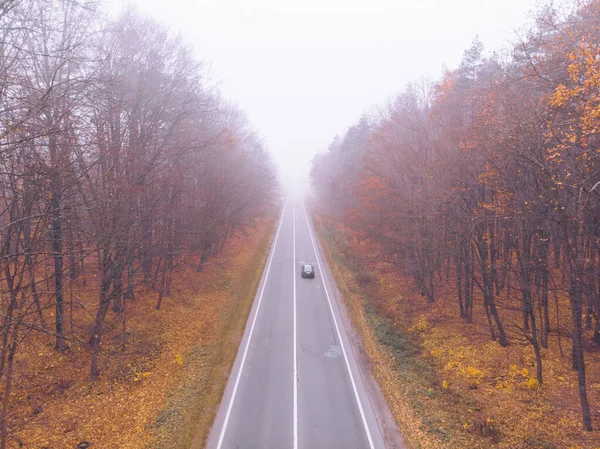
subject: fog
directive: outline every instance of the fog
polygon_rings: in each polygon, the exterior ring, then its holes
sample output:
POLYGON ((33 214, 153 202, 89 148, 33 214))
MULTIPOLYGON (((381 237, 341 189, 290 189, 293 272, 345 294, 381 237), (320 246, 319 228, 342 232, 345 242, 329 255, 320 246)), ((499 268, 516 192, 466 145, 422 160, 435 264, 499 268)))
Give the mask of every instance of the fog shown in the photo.
POLYGON ((309 162, 316 152, 325 150, 336 134, 341 134, 365 112, 376 110, 410 81, 424 77, 436 80, 446 67, 454 69, 459 63, 463 53, 477 34, 489 52, 499 50, 517 37, 516 30, 523 28, 528 12, 536 7, 533 0, 443 0, 404 1, 400 0, 307 0, 300 2, 269 0, 222 1, 212 0, 151 0, 123 1, 113 0, 108 7, 114 13, 129 5, 169 26, 192 45, 197 56, 209 64, 211 76, 226 98, 242 109, 271 152, 285 181, 294 180, 305 176, 309 162))

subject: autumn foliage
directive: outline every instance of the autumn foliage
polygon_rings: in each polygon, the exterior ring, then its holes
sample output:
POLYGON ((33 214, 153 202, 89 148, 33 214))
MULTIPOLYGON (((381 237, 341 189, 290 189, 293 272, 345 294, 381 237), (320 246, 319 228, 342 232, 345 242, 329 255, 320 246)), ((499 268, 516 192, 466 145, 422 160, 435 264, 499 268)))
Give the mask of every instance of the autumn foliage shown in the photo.
MULTIPOLYGON (((582 430, 589 431, 600 426, 597 379, 587 377, 590 372, 598 374, 596 356, 600 343, 600 166, 597 159, 600 153, 600 1, 587 1, 571 5, 570 11, 544 7, 533 18, 533 26, 504 54, 485 56, 482 44, 476 39, 456 70, 448 71, 437 83, 412 83, 394 99, 381 117, 363 117, 341 138, 336 138, 328 151, 313 159, 312 181, 321 209, 342 227, 354 253, 388 281, 390 269, 399 281, 408 275, 431 316, 450 306, 465 328, 483 326, 495 350, 520 345, 530 348, 533 366, 510 376, 521 377, 527 382, 526 390, 560 387, 548 383, 547 363, 559 352, 576 377, 571 399, 577 401, 582 430), (565 341, 569 342, 569 350, 562 353, 565 341)), ((462 363, 447 368, 463 370, 477 382, 478 376, 462 363)), ((383 308, 392 320, 399 309, 383 308)), ((448 326, 445 333, 461 332, 460 327, 448 326)))
MULTIPOLYGON (((124 351, 120 346, 120 316, 112 313, 107 318, 107 329, 103 352, 105 360, 101 377, 90 383, 88 371, 89 357, 85 346, 76 346, 57 357, 52 345, 28 344, 21 349, 17 371, 19 383, 13 395, 14 405, 11 409, 11 447, 18 447, 19 443, 34 448, 75 448, 79 442, 89 442, 91 447, 110 449, 134 449, 149 447, 160 449, 189 447, 192 440, 200 444, 207 436, 233 361, 265 262, 273 228, 273 220, 261 219, 244 233, 238 232, 229 239, 222 252, 211 258, 200 273, 191 267, 178 267, 173 280, 173 292, 163 310, 156 310, 154 306, 156 295, 151 289, 140 289, 135 301, 128 305, 128 347, 124 351)), ((94 288, 79 292, 82 303, 91 307, 95 301, 94 288)))
MULTIPOLYGON (((83 0, 7 0, 0 3, 0 303, 0 448, 21 447, 16 430, 25 418, 15 419, 15 406, 28 407, 31 416, 44 415, 43 400, 34 393, 29 372, 44 360, 49 371, 76 358, 85 379, 98 381, 120 356, 139 349, 130 321, 133 311, 145 310, 149 322, 172 302, 176 273, 188 270, 200 272, 224 249, 231 237, 253 227, 257 219, 269 213, 276 190, 275 172, 267 152, 239 110, 223 101, 203 68, 177 35, 129 9, 109 22, 94 2, 83 0)), ((63 392, 73 385, 58 369, 44 386, 63 392)), ((37 379, 46 382, 46 372, 37 379)))

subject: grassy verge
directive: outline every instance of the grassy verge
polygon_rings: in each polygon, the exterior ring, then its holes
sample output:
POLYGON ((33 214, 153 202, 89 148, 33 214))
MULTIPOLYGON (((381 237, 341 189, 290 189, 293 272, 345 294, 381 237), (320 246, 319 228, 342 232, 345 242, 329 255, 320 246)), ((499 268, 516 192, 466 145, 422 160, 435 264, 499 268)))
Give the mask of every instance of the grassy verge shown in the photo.
MULTIPOLYGON (((152 427, 158 436, 152 446, 158 449, 193 448, 204 447, 238 349, 268 255, 272 232, 263 232, 256 244, 248 251, 240 251, 232 261, 232 267, 226 271, 225 286, 230 294, 223 306, 222 313, 211 339, 191 347, 184 357, 184 367, 177 381, 171 386, 167 402, 152 427)), ((273 230, 271 225, 266 230, 273 230)))

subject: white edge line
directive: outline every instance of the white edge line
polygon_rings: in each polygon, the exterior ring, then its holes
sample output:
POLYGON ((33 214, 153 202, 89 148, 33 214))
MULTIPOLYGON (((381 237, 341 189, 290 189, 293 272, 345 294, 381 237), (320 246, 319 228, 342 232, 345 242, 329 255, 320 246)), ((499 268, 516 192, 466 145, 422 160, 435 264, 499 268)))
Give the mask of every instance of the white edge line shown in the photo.
POLYGON ((237 376, 222 428, 217 445, 217 449, 220 449, 222 444, 237 391, 242 372, 256 322, 260 308, 271 265, 274 255, 280 231, 283 221, 287 204, 287 199, 286 201, 281 216, 280 221, 272 248, 271 253, 267 267, 267 271, 262 286, 257 306, 252 323, 246 344, 237 376))
POLYGON ((305 205, 303 200, 303 206, 305 217, 307 221, 310 236, 313 247, 319 266, 320 275, 323 281, 323 284, 328 302, 329 308, 331 312, 338 337, 349 375, 362 420, 369 443, 370 449, 374 449, 374 445, 361 401, 358 392, 352 371, 349 362, 338 324, 327 287, 325 277, 323 273, 323 270, 313 236, 311 226, 311 222, 308 218, 305 205))
POLYGON ((295 199, 294 197, 293 208, 293 275, 293 342, 293 386, 294 384, 293 393, 293 448, 298 449, 298 403, 297 396, 298 392, 297 383, 297 322, 297 311, 296 305, 297 301, 296 292, 296 279, 297 275, 296 268, 296 226, 295 203, 295 199))

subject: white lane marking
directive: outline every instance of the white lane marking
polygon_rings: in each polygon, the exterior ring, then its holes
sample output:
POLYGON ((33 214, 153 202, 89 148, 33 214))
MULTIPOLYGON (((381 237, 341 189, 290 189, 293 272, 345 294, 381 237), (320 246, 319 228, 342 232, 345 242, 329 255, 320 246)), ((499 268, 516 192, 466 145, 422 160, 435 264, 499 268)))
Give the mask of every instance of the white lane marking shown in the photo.
POLYGON ((298 412, 297 389, 297 327, 296 304, 296 279, 297 275, 296 268, 296 227, 295 204, 295 199, 294 197, 293 206, 293 283, 293 387, 293 420, 294 418, 293 426, 293 448, 298 449, 298 412))
POLYGON ((362 404, 348 359, 344 343, 342 339, 337 320, 335 315, 323 272, 323 266, 320 262, 318 253, 313 236, 310 222, 307 214, 305 205, 303 200, 303 208, 308 227, 311 240, 319 268, 319 272, 322 279, 324 288, 328 302, 329 308, 333 318, 333 320, 342 352, 349 375, 359 410, 369 444, 370 449, 374 449, 374 445, 368 425, 362 404))
POLYGON ((280 221, 267 266, 267 270, 260 294, 255 314, 254 315, 252 323, 242 358, 239 370, 236 379, 230 401, 227 410, 223 425, 217 445, 217 449, 221 448, 235 398, 246 358, 256 322, 259 312, 265 288, 268 278, 279 235, 285 214, 285 212, 287 205, 287 201, 286 199, 280 221))

